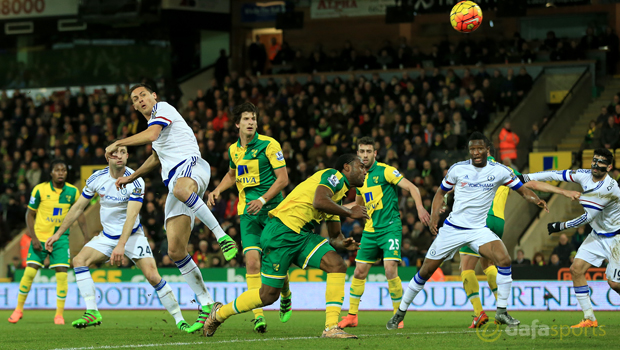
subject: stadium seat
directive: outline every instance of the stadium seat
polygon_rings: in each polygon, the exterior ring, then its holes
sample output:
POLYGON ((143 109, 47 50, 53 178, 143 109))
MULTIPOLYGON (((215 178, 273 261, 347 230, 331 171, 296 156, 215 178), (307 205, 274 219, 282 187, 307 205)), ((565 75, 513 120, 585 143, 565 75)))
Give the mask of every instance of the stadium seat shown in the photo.
POLYGON ((583 151, 582 156, 582 168, 589 168, 589 164, 590 164, 594 155, 594 150, 590 149, 587 149, 583 151))

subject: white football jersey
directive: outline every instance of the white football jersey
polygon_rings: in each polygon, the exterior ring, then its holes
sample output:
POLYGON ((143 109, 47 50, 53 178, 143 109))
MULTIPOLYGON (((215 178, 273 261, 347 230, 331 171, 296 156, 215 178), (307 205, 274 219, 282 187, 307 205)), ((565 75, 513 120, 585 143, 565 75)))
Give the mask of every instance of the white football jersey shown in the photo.
POLYGON ((441 184, 442 190, 449 191, 454 188, 454 204, 451 212, 444 224, 463 229, 475 229, 485 227, 487 215, 497 190, 502 185, 516 190, 522 186, 521 182, 510 168, 495 162, 487 162, 486 167, 477 167, 471 164, 471 159, 453 164, 441 184))
POLYGON ((153 107, 148 126, 155 125, 162 125, 162 130, 157 140, 152 143, 153 150, 157 152, 162 168, 162 178, 166 186, 176 170, 176 168, 189 159, 193 157, 201 157, 197 142, 194 133, 176 109, 166 102, 159 102, 153 107))
MULTIPOLYGON (((121 236, 123 227, 126 220, 128 201, 135 201, 143 202, 145 186, 143 179, 139 178, 122 189, 117 190, 115 185, 116 179, 111 177, 108 166, 104 169, 96 172, 91 175, 87 181, 82 193, 85 198, 90 199, 97 193, 101 197, 100 204, 100 218, 103 228, 103 232, 106 237, 113 239, 117 239, 121 236)), ((132 234, 141 229, 140 218, 139 214, 133 226, 132 234)), ((127 167, 124 176, 130 176, 134 171, 127 167)))
POLYGON ((618 199, 620 198, 620 189, 617 182, 608 175, 602 180, 598 182, 594 182, 590 169, 547 171, 523 175, 525 181, 557 181, 572 182, 580 184, 583 188, 583 192, 579 200, 585 211, 583 215, 573 220, 567 221, 564 228, 573 228, 590 223, 593 233, 606 236, 610 236, 620 233, 620 204, 618 199))

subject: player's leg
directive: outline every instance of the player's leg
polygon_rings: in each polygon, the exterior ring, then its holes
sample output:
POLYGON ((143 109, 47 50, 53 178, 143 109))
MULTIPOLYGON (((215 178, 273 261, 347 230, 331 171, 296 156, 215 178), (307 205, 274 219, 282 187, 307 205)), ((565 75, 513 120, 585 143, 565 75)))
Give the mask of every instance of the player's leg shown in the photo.
MULTIPOLYGON (((580 247, 570 268, 572 277, 575 295, 584 314, 583 320, 578 323, 579 324, 572 326, 576 328, 597 326, 598 324, 593 312, 592 304, 590 298, 590 290, 585 275, 587 270, 592 266, 601 266, 605 259, 609 258, 609 248, 606 244, 607 238, 589 234, 580 247)), ((613 259, 610 259, 607 271, 607 276, 610 277, 610 269, 613 259)))
POLYGON ((495 318, 496 323, 511 325, 517 325, 521 322, 509 316, 506 309, 512 285, 511 259, 502 241, 495 235, 489 229, 485 228, 478 233, 474 245, 478 245, 480 254, 494 262, 498 269, 497 284, 498 288, 497 305, 497 310, 495 318))
MULTIPOLYGON (((158 272, 154 257, 148 257, 140 259, 134 259, 126 254, 129 258, 133 260, 136 265, 142 272, 149 283, 155 290, 162 304, 174 319, 178 329, 182 331, 186 331, 191 327, 184 319, 179 305, 169 284, 162 278, 158 272)), ((148 246, 148 241, 142 236, 144 241, 148 246)))
POLYGON ((186 282, 195 294, 198 302, 201 306, 201 311, 196 322, 192 326, 191 332, 201 328, 205 321, 210 315, 212 306, 214 301, 205 286, 203 278, 200 270, 187 251, 187 245, 191 232, 191 225, 192 217, 185 215, 170 216, 169 214, 173 214, 175 207, 179 207, 180 203, 169 195, 166 204, 166 229, 168 244, 168 254, 178 267, 186 282))
POLYGON ((444 226, 439 229, 439 233, 431 245, 427 253, 424 261, 419 271, 409 283, 398 309, 394 315, 388 322, 386 326, 388 330, 398 329, 398 325, 403 321, 408 308, 419 292, 423 289, 426 282, 430 278, 445 259, 451 259, 459 248, 466 244, 467 240, 468 230, 461 230, 448 226, 444 226))
MULTIPOLYGON (((389 289, 395 314, 402 300, 402 296, 403 292, 402 287, 402 282, 398 275, 398 266, 401 261, 401 252, 400 250, 402 238, 402 228, 400 225, 394 230, 390 230, 382 234, 378 238, 378 245, 383 253, 384 267, 389 289)), ((399 324, 399 328, 403 328, 403 323, 399 324)))
POLYGON ((274 219, 268 222, 261 236, 261 245, 263 250, 270 253, 262 256, 261 267, 262 284, 260 289, 247 290, 232 302, 228 304, 215 303, 212 314, 204 324, 204 336, 213 336, 218 327, 227 319, 233 315, 245 312, 274 303, 278 298, 287 275, 291 262, 298 254, 303 245, 305 236, 292 231, 278 220, 274 219))
MULTIPOLYGON (((309 235, 305 251, 300 257, 305 256, 303 268, 309 267, 318 267, 327 273, 325 298, 326 300, 326 317, 325 328, 321 337, 332 338, 337 338, 356 339, 357 336, 347 333, 338 327, 338 321, 341 310, 345 292, 345 282, 347 266, 341 256, 336 253, 326 239, 316 235, 309 235), (309 253, 307 249, 313 246, 315 246, 309 253)), ((301 259, 297 259, 299 264, 301 259)))
MULTIPOLYGON (((350 287, 350 299, 348 315, 344 317, 338 324, 338 327, 342 328, 351 327, 356 327, 358 323, 358 313, 361 297, 364 292, 366 279, 370 269, 371 264, 364 262, 362 262, 356 259, 356 264, 354 273, 350 287)), ((358 257, 360 253, 358 250, 358 257)))
MULTIPOLYGON (((260 234, 263 228, 259 224, 257 215, 245 215, 240 216, 241 236, 246 268, 246 281, 248 290, 260 289, 261 285, 260 266, 261 254, 262 250, 260 244, 260 234)), ((266 324, 262 307, 252 310, 254 314, 254 330, 260 333, 266 332, 266 324)))
MULTIPOLYGON (((497 301, 497 278, 498 272, 497 268, 492 261, 486 258, 482 257, 480 261, 483 271, 487 277, 487 282, 497 301)), ((501 239, 502 239, 504 230, 504 225, 505 223, 503 219, 490 214, 486 219, 487 227, 501 239)))
POLYGON ((184 204, 213 232, 217 239, 226 260, 230 260, 235 257, 238 251, 235 241, 225 233, 212 213, 202 199, 202 197, 208 185, 210 178, 210 169, 207 162, 200 158, 194 162, 189 164, 177 179, 173 189, 173 195, 184 204))
POLYGON ((474 316, 471 324, 469 328, 476 328, 481 326, 488 321, 488 317, 484 311, 479 296, 479 284, 474 270, 477 264, 480 259, 479 255, 468 247, 464 246, 459 250, 460 258, 460 270, 464 289, 467 295, 468 300, 472 304, 474 311, 474 316))
POLYGON ((366 278, 370 268, 378 259, 380 252, 377 242, 377 234, 369 232, 364 232, 360 244, 360 248, 357 252, 356 259, 355 258, 356 265, 354 275, 351 281, 350 292, 350 305, 348 313, 338 324, 339 328, 356 327, 358 323, 358 312, 360 301, 365 289, 366 278))
POLYGON ((45 248, 44 242, 41 242, 42 250, 35 250, 31 242, 27 258, 27 265, 20 282, 17 305, 14 311, 8 320, 11 323, 17 323, 23 316, 24 305, 33 282, 39 268, 44 267, 44 263, 45 259, 49 253, 45 248))
POLYGON ((57 307, 54 320, 55 324, 63 325, 65 324, 63 316, 65 303, 68 290, 67 272, 70 266, 70 257, 69 240, 68 236, 63 235, 58 241, 54 243, 52 252, 50 254, 50 268, 55 269, 56 273, 55 273, 57 288, 57 307))
POLYGON ((89 270, 89 266, 107 261, 113 249, 109 244, 105 246, 103 238, 97 238, 90 241, 78 254, 73 260, 75 276, 79 292, 86 304, 86 311, 82 317, 72 322, 72 326, 76 328, 82 328, 99 325, 102 321, 102 317, 98 310, 96 296, 95 286, 89 270))

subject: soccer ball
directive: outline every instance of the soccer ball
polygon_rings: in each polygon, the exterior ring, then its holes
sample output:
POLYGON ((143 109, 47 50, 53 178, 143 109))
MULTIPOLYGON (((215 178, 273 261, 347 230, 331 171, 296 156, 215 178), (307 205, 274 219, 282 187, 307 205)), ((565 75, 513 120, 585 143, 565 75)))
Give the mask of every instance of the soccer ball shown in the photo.
POLYGON ((481 24, 483 17, 480 7, 474 1, 461 1, 452 8, 450 15, 450 22, 454 29, 460 32, 469 33, 475 31, 481 24))

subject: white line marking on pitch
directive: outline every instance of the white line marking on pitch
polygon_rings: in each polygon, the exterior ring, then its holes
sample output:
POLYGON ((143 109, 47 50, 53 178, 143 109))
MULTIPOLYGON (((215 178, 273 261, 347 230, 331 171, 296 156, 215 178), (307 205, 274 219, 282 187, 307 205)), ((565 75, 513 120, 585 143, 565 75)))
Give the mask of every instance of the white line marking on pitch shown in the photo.
MULTIPOLYGON (((66 348, 62 348, 50 349, 53 350, 86 350, 109 349, 136 348, 170 346, 182 346, 204 344, 217 344, 255 342, 280 341, 318 339, 321 337, 316 336, 314 337, 286 337, 257 339, 236 339, 216 341, 188 342, 161 343, 153 344, 137 344, 127 345, 109 346, 66 348)), ((357 335, 361 337, 392 336, 393 335, 421 335, 444 334, 460 334, 475 333, 475 331, 440 331, 436 332, 424 332, 402 333, 374 334, 367 334, 357 335)))

